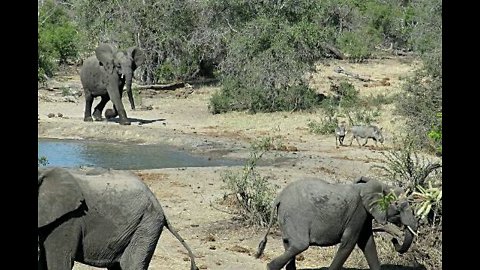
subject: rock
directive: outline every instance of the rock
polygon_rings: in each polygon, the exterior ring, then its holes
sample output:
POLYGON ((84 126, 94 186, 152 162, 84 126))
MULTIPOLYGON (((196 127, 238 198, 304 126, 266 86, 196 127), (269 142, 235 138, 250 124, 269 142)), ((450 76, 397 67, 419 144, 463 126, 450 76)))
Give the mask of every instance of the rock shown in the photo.
POLYGON ((48 116, 48 118, 52 118, 56 116, 55 115, 54 113, 50 113, 46 116, 48 116))

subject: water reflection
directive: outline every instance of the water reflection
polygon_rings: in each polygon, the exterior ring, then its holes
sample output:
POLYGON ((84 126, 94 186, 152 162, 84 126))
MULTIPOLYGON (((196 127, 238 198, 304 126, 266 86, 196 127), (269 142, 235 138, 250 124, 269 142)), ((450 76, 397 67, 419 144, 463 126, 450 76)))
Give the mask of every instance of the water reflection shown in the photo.
POLYGON ((117 169, 142 169, 165 168, 190 167, 225 166, 242 165, 243 161, 236 160, 214 159, 210 159, 205 156, 200 156, 181 151, 166 145, 134 145, 100 142, 95 141, 77 140, 38 139, 38 157, 47 156, 49 166, 75 167, 82 166, 96 166, 117 169))

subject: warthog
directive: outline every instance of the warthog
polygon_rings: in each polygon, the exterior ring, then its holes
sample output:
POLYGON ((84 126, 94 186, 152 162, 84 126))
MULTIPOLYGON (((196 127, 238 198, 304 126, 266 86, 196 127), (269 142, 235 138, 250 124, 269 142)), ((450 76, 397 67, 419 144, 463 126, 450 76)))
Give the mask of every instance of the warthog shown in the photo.
POLYGON ((350 130, 352 134, 352 139, 351 137, 350 145, 351 145, 354 137, 359 145, 359 146, 365 146, 366 145, 369 138, 373 139, 375 141, 375 145, 377 148, 377 141, 378 141, 383 144, 384 140, 384 138, 382 134, 382 129, 384 128, 379 128, 376 126, 371 125, 369 126, 352 126, 350 130), (365 138, 365 142, 361 145, 360 145, 359 138, 365 138))
POLYGON ((345 126, 346 125, 341 124, 335 128, 336 148, 337 147, 339 142, 342 147, 345 136, 347 133, 345 126))

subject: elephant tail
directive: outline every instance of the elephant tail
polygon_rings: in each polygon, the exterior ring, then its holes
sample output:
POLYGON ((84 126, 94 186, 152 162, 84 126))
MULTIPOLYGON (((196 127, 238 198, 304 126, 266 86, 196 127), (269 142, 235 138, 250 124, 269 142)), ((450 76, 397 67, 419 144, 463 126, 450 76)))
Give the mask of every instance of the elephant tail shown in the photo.
POLYGON ((191 270, 199 270, 199 269, 196 265, 193 252, 192 252, 190 248, 185 241, 177 232, 173 227, 169 221, 168 218, 165 217, 166 222, 165 226, 175 237, 186 249, 190 258, 191 262, 191 270))
POLYGON ((272 205, 272 208, 270 214, 270 219, 268 227, 266 232, 262 240, 259 244, 257 252, 255 255, 255 258, 259 258, 263 253, 267 243, 267 237, 271 227, 273 224, 275 212, 277 210, 278 206, 280 203, 278 196, 274 201, 272 205))

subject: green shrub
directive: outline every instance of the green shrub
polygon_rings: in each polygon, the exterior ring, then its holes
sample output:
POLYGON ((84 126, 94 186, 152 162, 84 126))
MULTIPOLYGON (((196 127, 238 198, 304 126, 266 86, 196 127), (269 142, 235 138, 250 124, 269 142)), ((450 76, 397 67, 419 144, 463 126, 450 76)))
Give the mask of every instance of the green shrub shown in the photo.
POLYGON ((339 97, 340 99, 338 105, 342 108, 350 108, 358 106, 359 102, 360 102, 359 93, 352 84, 344 81, 343 81, 337 86, 338 85, 333 85, 331 86, 331 90, 336 93, 339 97))
POLYGON ((358 32, 343 32, 337 41, 339 45, 340 50, 348 55, 348 59, 354 62, 363 62, 371 56, 374 50, 374 46, 376 45, 379 40, 375 38, 376 34, 372 33, 368 33, 364 31, 360 31, 358 32))
POLYGON ((441 164, 433 162, 427 158, 419 155, 419 147, 412 138, 408 137, 395 146, 395 149, 380 153, 385 157, 386 161, 384 165, 374 165, 374 167, 379 168, 386 172, 387 176, 391 179, 395 181, 398 186, 405 187, 412 191, 416 189, 418 185, 425 188, 427 187, 426 182, 428 176, 437 169, 441 168, 441 164))
POLYGON ((319 99, 314 90, 309 87, 304 75, 312 61, 318 57, 319 44, 311 37, 322 36, 316 25, 303 21, 290 24, 278 17, 269 18, 260 15, 245 23, 244 27, 230 39, 227 48, 228 53, 220 68, 223 74, 223 86, 219 94, 223 96, 220 100, 217 96, 211 103, 212 110, 216 112, 225 110, 224 104, 230 106, 232 110, 248 110, 253 113, 258 112, 289 111, 306 110, 318 104, 319 99), (220 108, 215 107, 218 101, 229 100, 218 104, 220 108))
POLYGON ((56 69, 55 57, 54 56, 53 48, 51 44, 47 42, 44 42, 40 40, 41 36, 39 34, 38 39, 38 81, 40 82, 44 82, 46 78, 44 77, 52 77, 56 69))
POLYGON ((51 77, 56 69, 58 64, 64 64, 71 60, 76 60, 78 55, 77 42, 77 31, 76 27, 71 21, 70 17, 64 9, 62 5, 58 4, 51 0, 47 0, 39 9, 38 26, 38 75, 39 81, 43 81, 45 76, 51 77))
POLYGON ((396 101, 396 112, 409 120, 406 123, 407 132, 412 134, 417 144, 428 151, 433 151, 441 154, 440 148, 441 144, 441 126, 442 118, 440 117, 442 109, 442 88, 441 57, 431 55, 430 61, 426 61, 424 67, 416 71, 412 77, 408 78, 404 85, 405 92, 397 96, 396 101))
POLYGON ((428 136, 431 140, 431 144, 432 144, 431 148, 435 149, 436 153, 437 154, 441 156, 442 154, 442 113, 438 113, 437 115, 437 119, 436 123, 434 123, 429 133, 428 132, 428 136))
POLYGON ((250 156, 243 168, 242 172, 238 172, 228 171, 222 175, 222 181, 226 183, 227 187, 235 196, 237 204, 239 207, 241 217, 248 223, 254 225, 267 226, 270 219, 271 205, 275 197, 278 186, 270 184, 266 177, 262 177, 256 170, 257 163, 266 152, 272 148, 273 142, 272 138, 266 138, 255 141, 251 146, 250 156))
POLYGON ((367 97, 365 101, 367 105, 368 106, 372 106, 377 108, 378 110, 383 105, 390 104, 394 102, 394 98, 390 97, 389 97, 385 94, 380 94, 373 96, 374 95, 369 95, 369 97, 367 97))
POLYGON ((307 124, 309 131, 315 134, 320 134, 324 135, 329 134, 333 134, 335 131, 335 129, 338 125, 336 120, 330 117, 324 117, 326 118, 322 119, 320 123, 319 123, 315 121, 309 121, 307 124))
POLYGON ((380 115, 380 111, 378 110, 362 109, 355 108, 357 109, 350 110, 345 112, 348 118, 351 125, 369 125, 376 121, 376 120, 380 115))
POLYGON ((415 215, 423 222, 424 221, 433 226, 441 223, 442 213, 442 203, 441 174, 431 174, 442 168, 440 163, 433 162, 425 157, 420 157, 418 150, 419 148, 411 138, 407 137, 394 147, 397 149, 391 150, 385 153, 381 153, 385 158, 385 163, 381 165, 374 165, 373 167, 378 168, 385 172, 388 179, 393 180, 397 186, 403 187, 406 191, 406 195, 409 199, 413 207, 415 215))

